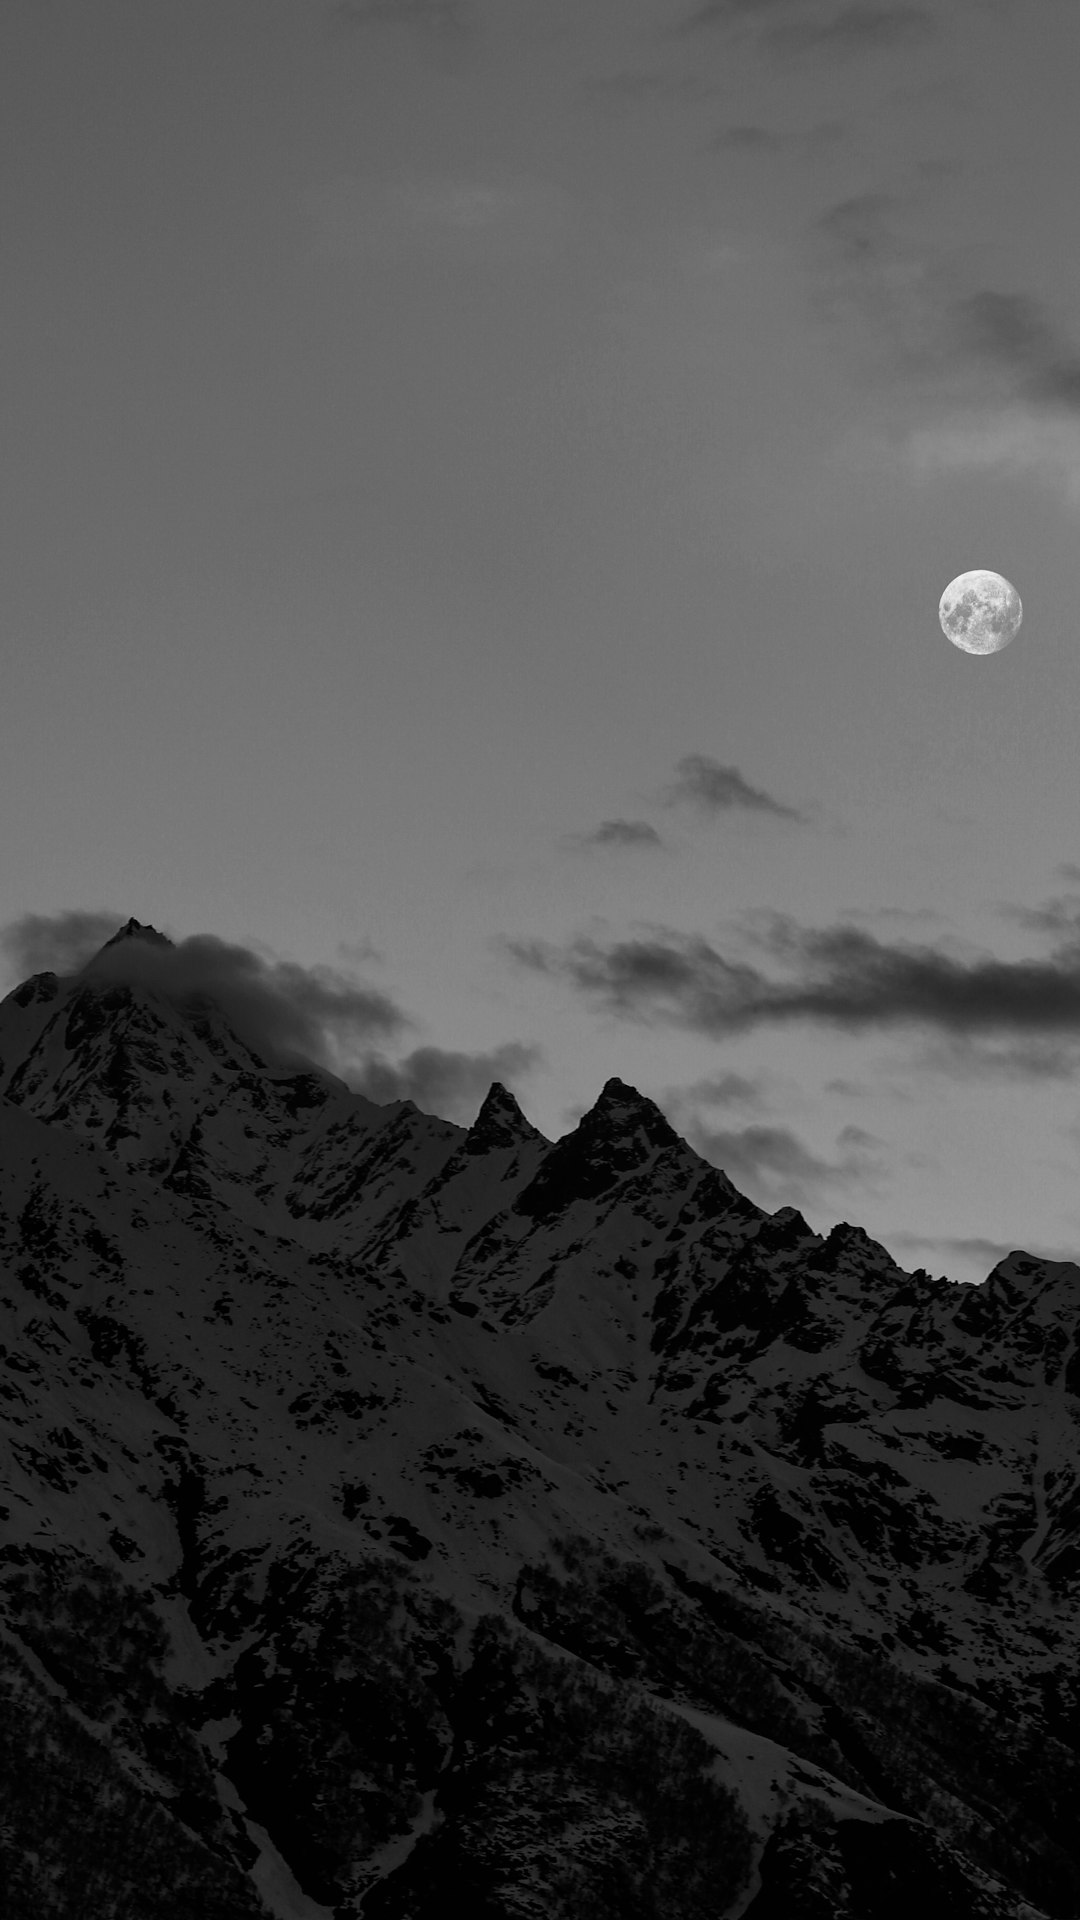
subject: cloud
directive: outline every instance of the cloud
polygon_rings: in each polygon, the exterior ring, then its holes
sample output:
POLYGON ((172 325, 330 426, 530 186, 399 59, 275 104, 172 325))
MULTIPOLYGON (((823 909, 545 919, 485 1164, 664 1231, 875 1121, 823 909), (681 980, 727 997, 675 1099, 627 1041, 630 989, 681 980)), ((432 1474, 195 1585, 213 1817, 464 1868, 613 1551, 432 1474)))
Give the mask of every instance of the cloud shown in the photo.
POLYGON ((40 969, 43 960, 53 971, 85 976, 92 984, 120 983, 158 993, 178 1006, 208 1000, 216 1002, 237 1035, 259 1055, 278 1064, 305 1059, 339 1072, 341 1063, 374 1039, 399 1033, 415 1025, 386 992, 365 985, 352 975, 327 966, 309 967, 264 956, 247 947, 200 934, 172 943, 162 938, 131 937, 111 943, 122 917, 101 912, 63 912, 53 916, 27 915, 0 931, 0 946, 18 968, 40 969))
POLYGON ((913 476, 973 472, 1032 477, 1074 511, 1080 509, 1080 351, 1056 328, 1040 304, 1028 295, 985 288, 960 294, 938 291, 936 319, 936 351, 944 370, 992 383, 994 395, 908 433, 901 441, 900 461, 913 476))
POLYGON ((671 1090, 665 1097, 669 1103, 697 1103, 701 1105, 725 1105, 743 1103, 754 1105, 760 1104, 760 1083, 732 1071, 727 1072, 705 1077, 680 1089, 671 1090))
POLYGON ((757 123, 739 123, 720 129, 707 145, 709 151, 725 154, 768 154, 786 150, 809 153, 833 146, 846 136, 848 129, 844 122, 832 120, 819 122, 804 129, 781 132, 757 123))
POLYGON ((913 243, 903 231, 904 222, 926 191, 922 178, 905 192, 872 189, 844 197, 825 210, 812 225, 810 254, 813 300, 819 315, 831 324, 853 318, 877 353, 886 352, 888 373, 938 378, 955 357, 955 337, 949 337, 946 321, 949 295, 939 266, 925 245, 913 243))
MULTIPOLYGON (((1000 903, 999 910, 1002 914, 1031 930, 1059 938, 1063 936, 1080 942, 1080 894, 1073 892, 1053 896, 1035 908, 1015 906, 1009 903, 1000 903)), ((1071 878, 1080 876, 1069 872, 1068 863, 1057 870, 1071 878)))
POLYGON ((1022 390, 1034 399, 1080 410, 1080 353, 1058 333, 1038 302, 1028 295, 983 288, 955 299, 950 312, 958 353, 989 362, 1004 369, 1017 380, 1022 390))
POLYGON ((687 1126, 686 1138, 701 1156, 722 1169, 735 1184, 763 1205, 806 1203, 820 1193, 837 1187, 872 1186, 882 1166, 874 1149, 880 1144, 875 1137, 856 1128, 845 1128, 838 1139, 839 1157, 829 1160, 816 1155, 788 1128, 759 1123, 739 1129, 716 1129, 696 1120, 687 1126))
POLYGON ((481 263, 492 259, 542 263, 563 247, 572 231, 575 210, 569 193, 555 182, 529 174, 465 174, 455 177, 416 170, 382 180, 344 173, 317 181, 298 194, 298 209, 310 232, 313 252, 317 261, 370 275, 373 260, 414 258, 481 263))
POLYGON ((1009 1081, 1072 1080, 1080 1066, 1080 1036, 1056 1034, 1052 1037, 1027 1037, 1004 1041, 968 1034, 947 1036, 936 1041, 919 1055, 916 1063, 919 1069, 945 1073, 958 1080, 994 1079, 1009 1081))
POLYGON ((675 31, 682 34, 756 24, 761 25, 763 45, 777 53, 791 55, 822 53, 829 55, 856 55, 920 44, 935 31, 934 16, 928 8, 898 0, 851 0, 834 10, 792 5, 792 0, 703 0, 675 31), (800 16, 774 23, 776 15, 787 11, 800 16))
POLYGON ((784 137, 772 130, 754 123, 743 123, 722 129, 712 138, 710 145, 713 150, 725 152, 735 151, 758 152, 776 151, 784 145, 784 137))
POLYGON ((0 929, 0 949, 8 960, 14 985, 32 974, 48 971, 61 975, 78 972, 115 933, 124 920, 122 913, 103 910, 66 910, 53 915, 27 914, 0 929))
POLYGON ((823 53, 828 56, 854 56, 921 44, 936 31, 934 18, 925 7, 902 4, 866 4, 864 0, 855 0, 824 19, 785 23, 770 30, 765 39, 775 52, 790 55, 823 53))
POLYGON ((50 970, 100 986, 117 983, 156 993, 188 1013, 214 1002, 238 1037, 260 1057, 278 1068, 314 1063, 344 1078, 355 1089, 381 1104, 407 1098, 448 1118, 470 1120, 494 1079, 510 1084, 537 1065, 543 1054, 534 1046, 510 1041, 487 1052, 468 1053, 422 1044, 394 1063, 377 1046, 417 1026, 388 994, 357 979, 353 973, 322 965, 304 966, 205 934, 173 941, 132 921, 133 937, 117 938, 123 916, 104 911, 68 911, 49 916, 28 914, 0 929, 0 946, 18 980, 30 972, 50 970))
POLYGON ((739 21, 755 19, 790 4, 790 0, 703 0, 673 31, 682 34, 723 27, 739 21))
POLYGON ((381 1104, 409 1098, 421 1109, 469 1125, 494 1079, 509 1085, 536 1066, 542 1057, 540 1048, 511 1041, 487 1052, 467 1053, 422 1045, 396 1064, 375 1053, 345 1075, 351 1088, 381 1104))
POLYGON ((900 461, 911 476, 920 477, 968 472, 1032 477, 1072 510, 1080 510, 1080 418, 1037 412, 1030 407, 1014 406, 1002 409, 972 413, 912 430, 900 444, 900 461))
POLYGON ((567 836, 569 843, 583 847, 663 847, 664 840, 656 828, 646 821, 615 818, 603 821, 595 828, 584 833, 567 836))
POLYGON ((625 106, 656 104, 682 104, 714 97, 720 90, 718 82, 708 80, 700 74, 676 74, 653 69, 625 69, 613 73, 588 75, 581 82, 581 90, 592 101, 600 105, 625 106))
POLYGON ((1077 421, 1080 417, 1080 350, 1032 294, 993 287, 964 285, 957 255, 912 240, 904 227, 925 206, 927 193, 938 189, 944 162, 923 162, 901 190, 868 190, 837 201, 815 221, 812 256, 819 309, 831 320, 854 315, 878 348, 887 350, 889 372, 930 382, 935 402, 934 422, 903 439, 907 462, 921 469, 996 468, 1039 473, 1074 500, 1078 492, 1077 421), (942 390, 951 401, 955 417, 941 419, 942 390))
POLYGON ((785 916, 772 915, 752 938, 781 970, 781 978, 745 960, 729 959, 701 935, 654 927, 641 937, 605 940, 582 934, 559 946, 537 940, 504 943, 518 964, 566 981, 585 998, 617 1017, 653 1025, 669 1024, 717 1037, 762 1026, 804 1022, 853 1032, 919 1025, 958 1041, 1005 1040, 1048 1048, 1053 1038, 1080 1038, 1080 943, 1071 938, 1049 956, 1004 962, 991 956, 962 957, 928 945, 891 944, 850 923, 813 930, 785 916))
POLYGON ((689 754, 680 760, 676 769, 677 777, 665 791, 665 802, 669 805, 688 803, 707 813, 743 809, 795 820, 805 818, 797 810, 778 801, 764 791, 750 785, 736 767, 721 764, 702 754, 689 754))
POLYGON ((330 22, 337 30, 353 30, 382 26, 405 26, 438 38, 460 40, 470 36, 475 26, 474 9, 470 0, 335 0, 330 9, 330 22))

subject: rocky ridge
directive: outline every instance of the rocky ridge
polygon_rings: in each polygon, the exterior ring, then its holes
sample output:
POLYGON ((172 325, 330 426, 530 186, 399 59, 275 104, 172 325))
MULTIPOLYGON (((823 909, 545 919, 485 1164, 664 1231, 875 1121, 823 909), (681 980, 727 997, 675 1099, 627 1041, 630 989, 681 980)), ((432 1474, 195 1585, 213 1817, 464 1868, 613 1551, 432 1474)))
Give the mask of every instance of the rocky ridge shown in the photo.
POLYGON ((855 1226, 818 1236, 792 1207, 767 1215, 679 1139, 652 1101, 613 1078, 572 1133, 548 1143, 497 1084, 468 1130, 399 1103, 377 1107, 319 1068, 285 1070, 258 1056, 213 1005, 175 1001, 122 959, 155 932, 129 921, 103 972, 35 976, 0 1003, 0 1680, 5 1698, 0 1887, 11 1916, 435 1918, 452 1886, 477 1916, 632 1916, 634 1920, 876 1920, 912 1905, 988 1920, 1080 1914, 1080 1854, 1073 1815, 1080 1778, 1080 1268, 1013 1253, 976 1289, 906 1272, 855 1226))

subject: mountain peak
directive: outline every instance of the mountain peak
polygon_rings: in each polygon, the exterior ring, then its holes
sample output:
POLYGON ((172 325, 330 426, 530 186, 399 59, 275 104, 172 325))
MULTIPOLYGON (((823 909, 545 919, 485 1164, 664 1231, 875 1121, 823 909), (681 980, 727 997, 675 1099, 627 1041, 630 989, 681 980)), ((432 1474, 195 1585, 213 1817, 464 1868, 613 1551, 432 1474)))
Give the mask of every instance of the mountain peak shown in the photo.
POLYGON ((132 916, 103 946, 94 958, 123 942, 130 940, 137 940, 152 945, 172 948, 173 943, 149 923, 141 923, 132 916))
POLYGON ((489 1151, 502 1147, 516 1146, 525 1142, 542 1138, 538 1131, 525 1117, 514 1095, 500 1081, 493 1081, 468 1134, 465 1144, 467 1150, 472 1153, 489 1151))
POLYGON ((593 1200, 610 1191, 622 1180, 641 1171, 657 1153, 680 1144, 678 1137, 654 1102, 618 1078, 609 1078, 592 1108, 582 1116, 576 1128, 556 1143, 533 1180, 515 1202, 516 1211, 540 1217, 560 1211, 576 1199, 593 1200))
POLYGON ((613 1076, 606 1081, 594 1105, 582 1117, 580 1127, 592 1133, 600 1131, 628 1134, 642 1128, 651 1144, 656 1146, 672 1144, 678 1137, 657 1104, 633 1086, 613 1076))

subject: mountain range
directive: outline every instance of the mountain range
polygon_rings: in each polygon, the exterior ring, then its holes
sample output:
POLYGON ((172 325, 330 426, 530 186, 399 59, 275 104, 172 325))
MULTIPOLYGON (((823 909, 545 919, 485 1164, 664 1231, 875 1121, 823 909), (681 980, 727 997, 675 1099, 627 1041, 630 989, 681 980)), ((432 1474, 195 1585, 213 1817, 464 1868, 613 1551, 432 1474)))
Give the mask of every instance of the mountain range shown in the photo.
POLYGON ((855 1225, 816 1234, 792 1206, 767 1214, 680 1139, 651 1100, 614 1077, 570 1134, 549 1142, 496 1083, 468 1129, 398 1101, 378 1106, 321 1067, 267 1058, 209 995, 177 992, 147 957, 169 943, 133 919, 80 974, 36 974, 0 1002, 0 1911, 21 1920, 504 1920, 906 1920, 913 1906, 967 1920, 1066 1920, 1080 1912, 1080 1266, 1012 1253, 977 1287, 906 1271, 855 1225))

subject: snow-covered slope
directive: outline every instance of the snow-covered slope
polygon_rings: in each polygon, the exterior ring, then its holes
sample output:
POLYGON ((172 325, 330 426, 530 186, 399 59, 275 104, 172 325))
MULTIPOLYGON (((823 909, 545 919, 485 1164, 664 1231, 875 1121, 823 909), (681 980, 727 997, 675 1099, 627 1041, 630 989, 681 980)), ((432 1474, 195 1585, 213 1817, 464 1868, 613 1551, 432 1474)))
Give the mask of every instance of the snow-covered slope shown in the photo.
MULTIPOLYGON (((765 1215, 680 1140, 651 1101, 613 1079, 571 1135, 547 1143, 498 1084, 467 1131, 400 1103, 379 1108, 321 1069, 286 1071, 258 1057, 214 1006, 177 1003, 116 967, 107 978, 37 976, 0 1004, 0 1632, 1 1867, 12 1918, 265 1914, 434 1920, 453 1891, 483 1916, 878 1916, 913 1904, 971 1917, 1080 1914, 1076 1797, 1080 1779, 1080 1268, 1012 1255, 977 1289, 906 1273, 854 1226, 815 1236, 793 1208, 765 1215)), ((119 940, 161 939, 131 921, 119 940)))

